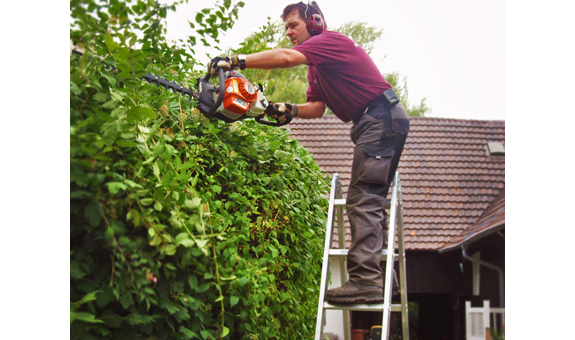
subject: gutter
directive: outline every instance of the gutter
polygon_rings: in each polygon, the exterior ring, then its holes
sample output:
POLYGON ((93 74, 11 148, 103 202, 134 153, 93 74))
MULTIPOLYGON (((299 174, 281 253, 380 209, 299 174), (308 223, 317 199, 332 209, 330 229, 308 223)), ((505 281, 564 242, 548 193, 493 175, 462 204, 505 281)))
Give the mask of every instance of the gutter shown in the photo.
POLYGON ((460 246, 466 246, 481 239, 491 235, 500 231, 505 228, 505 224, 503 223, 495 227, 491 227, 490 229, 480 231, 479 233, 473 233, 472 235, 468 235, 465 240, 463 240, 455 244, 448 246, 450 247, 445 247, 438 249, 438 253, 443 253, 455 250, 460 246))
POLYGON ((472 262, 478 263, 478 264, 489 268, 498 271, 499 275, 499 296, 501 307, 503 308, 505 307, 504 282, 504 273, 503 269, 497 266, 490 263, 484 261, 478 260, 468 255, 466 252, 467 245, 462 244, 462 257, 472 262))

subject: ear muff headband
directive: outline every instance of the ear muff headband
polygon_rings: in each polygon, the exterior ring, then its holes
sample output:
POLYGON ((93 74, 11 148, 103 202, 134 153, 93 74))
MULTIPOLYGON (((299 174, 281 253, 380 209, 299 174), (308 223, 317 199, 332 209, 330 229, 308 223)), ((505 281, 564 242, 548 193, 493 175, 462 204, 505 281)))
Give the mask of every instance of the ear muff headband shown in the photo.
POLYGON ((323 17, 322 13, 319 7, 315 1, 311 1, 311 5, 308 3, 305 14, 307 23, 307 29, 309 33, 313 36, 321 34, 326 26, 323 17), (312 14, 308 16, 308 11, 311 13, 310 7, 316 8, 314 9, 321 14, 312 14))

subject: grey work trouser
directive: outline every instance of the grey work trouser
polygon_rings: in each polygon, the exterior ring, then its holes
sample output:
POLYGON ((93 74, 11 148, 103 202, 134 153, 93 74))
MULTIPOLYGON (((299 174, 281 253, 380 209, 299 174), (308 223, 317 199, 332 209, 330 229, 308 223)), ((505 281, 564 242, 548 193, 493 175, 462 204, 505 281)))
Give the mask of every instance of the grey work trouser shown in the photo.
POLYGON ((397 168, 409 129, 409 122, 405 108, 400 103, 390 109, 384 103, 376 107, 369 109, 351 129, 351 138, 355 145, 350 186, 348 190, 346 202, 346 209, 351 228, 352 241, 347 258, 347 267, 350 280, 367 285, 383 287, 383 271, 380 265, 382 247, 387 247, 387 233, 386 214, 384 207, 387 194, 397 168))

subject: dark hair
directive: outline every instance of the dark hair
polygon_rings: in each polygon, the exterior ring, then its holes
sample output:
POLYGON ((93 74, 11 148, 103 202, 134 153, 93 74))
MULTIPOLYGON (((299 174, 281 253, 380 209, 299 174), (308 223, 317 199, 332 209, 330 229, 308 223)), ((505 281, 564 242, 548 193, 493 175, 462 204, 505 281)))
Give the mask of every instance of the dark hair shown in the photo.
POLYGON ((315 1, 312 1, 311 5, 309 6, 302 1, 298 3, 291 4, 285 7, 281 16, 280 15, 281 19, 285 21, 285 18, 289 15, 295 10, 297 10, 300 18, 307 23, 306 12, 307 10, 308 15, 315 14, 319 14, 322 18, 326 27, 328 26, 325 23, 325 18, 319 7, 315 1))

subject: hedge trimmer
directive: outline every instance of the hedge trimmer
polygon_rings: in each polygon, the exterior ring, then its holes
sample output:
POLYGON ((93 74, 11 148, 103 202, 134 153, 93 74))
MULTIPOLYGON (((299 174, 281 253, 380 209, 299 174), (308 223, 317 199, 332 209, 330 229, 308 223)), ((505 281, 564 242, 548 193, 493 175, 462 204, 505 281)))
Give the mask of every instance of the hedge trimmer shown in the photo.
POLYGON ((289 113, 279 112, 274 109, 271 102, 268 102, 263 93, 263 88, 260 83, 257 88, 240 73, 236 71, 229 71, 225 72, 221 68, 218 69, 219 77, 219 87, 215 87, 209 82, 211 75, 208 73, 204 78, 198 77, 195 86, 196 92, 175 83, 151 74, 146 74, 143 79, 152 84, 172 90, 183 95, 187 95, 192 99, 197 100, 199 111, 207 117, 219 119, 229 123, 249 118, 254 118, 259 123, 271 126, 282 126, 291 122, 292 117, 289 113), (276 122, 270 121, 263 119, 266 114, 271 115, 277 115, 276 122), (286 119, 282 122, 279 118, 284 115, 286 119))

